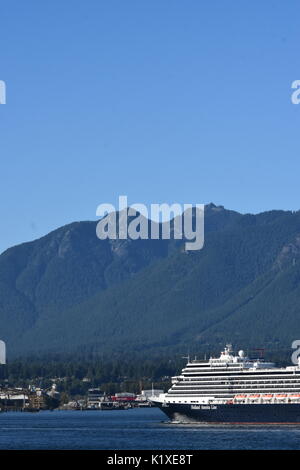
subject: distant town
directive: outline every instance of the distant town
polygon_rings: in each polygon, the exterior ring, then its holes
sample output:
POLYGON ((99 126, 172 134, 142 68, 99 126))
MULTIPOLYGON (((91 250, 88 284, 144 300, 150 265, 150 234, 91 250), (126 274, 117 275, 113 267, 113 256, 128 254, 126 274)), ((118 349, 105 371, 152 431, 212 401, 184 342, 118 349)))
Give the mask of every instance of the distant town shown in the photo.
POLYGON ((168 389, 171 383, 171 377, 177 369, 175 363, 171 365, 169 360, 164 359, 149 361, 131 361, 90 359, 83 360, 75 359, 71 361, 49 358, 27 358, 0 364, 0 411, 23 411, 34 412, 42 410, 118 410, 139 407, 148 407, 152 406, 149 400, 149 395, 157 395, 168 389))
POLYGON ((49 391, 41 388, 31 388, 29 389, 2 387, 0 393, 0 412, 14 411, 35 412, 42 410, 52 410, 56 409, 65 410, 117 410, 128 409, 138 407, 152 407, 149 397, 155 395, 157 396, 165 390, 159 389, 142 390, 138 395, 128 392, 117 393, 114 395, 108 395, 99 388, 92 388, 88 389, 87 396, 71 400, 65 403, 62 400, 61 393, 56 390, 56 384, 54 383, 49 391))

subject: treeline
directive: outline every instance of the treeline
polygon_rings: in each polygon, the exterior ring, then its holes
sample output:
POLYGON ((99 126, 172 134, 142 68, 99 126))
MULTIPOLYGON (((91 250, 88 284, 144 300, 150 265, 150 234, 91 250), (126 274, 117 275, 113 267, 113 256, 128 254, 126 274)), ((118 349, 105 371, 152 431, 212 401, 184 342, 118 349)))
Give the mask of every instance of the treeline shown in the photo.
POLYGON ((111 360, 98 358, 84 359, 43 357, 45 358, 27 358, 11 361, 6 365, 1 367, 1 380, 2 386, 6 385, 18 387, 27 387, 32 384, 37 387, 48 388, 55 382, 57 386, 57 390, 67 395, 67 397, 81 396, 87 393, 88 388, 99 387, 108 394, 125 391, 137 393, 144 389, 153 387, 167 389, 170 385, 170 377, 180 371, 184 363, 184 359, 178 357, 174 359, 115 359, 111 360))

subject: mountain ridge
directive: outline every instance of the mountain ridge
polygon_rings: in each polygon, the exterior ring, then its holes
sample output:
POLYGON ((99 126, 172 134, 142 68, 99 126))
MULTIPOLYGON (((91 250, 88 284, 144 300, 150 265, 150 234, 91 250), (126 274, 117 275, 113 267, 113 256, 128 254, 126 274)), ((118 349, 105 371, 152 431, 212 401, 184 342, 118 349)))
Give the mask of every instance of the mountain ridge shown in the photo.
POLYGON ((152 355, 186 349, 201 351, 222 345, 227 341, 242 342, 241 346, 289 347, 291 342, 299 336, 300 288, 300 212, 274 210, 258 214, 242 214, 211 203, 205 207, 205 247, 197 252, 185 252, 181 240, 99 240, 96 236, 96 222, 76 222, 63 226, 36 240, 10 248, 0 255, 0 301, 1 337, 7 342, 8 352, 12 356, 49 352, 92 352, 96 354, 120 354, 124 351, 146 352, 152 355))

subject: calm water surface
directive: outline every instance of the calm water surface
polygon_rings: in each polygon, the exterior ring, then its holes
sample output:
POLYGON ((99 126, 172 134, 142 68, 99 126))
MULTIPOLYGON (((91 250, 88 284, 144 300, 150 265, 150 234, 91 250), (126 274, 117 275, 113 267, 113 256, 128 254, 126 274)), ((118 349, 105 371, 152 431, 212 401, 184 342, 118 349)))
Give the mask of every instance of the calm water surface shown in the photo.
POLYGON ((61 411, 33 413, 23 413, 13 412, 0 414, 0 449, 157 449, 300 449, 300 427, 278 427, 257 426, 253 427, 207 426, 197 426, 168 424, 164 415, 158 408, 137 409, 114 411, 61 411))

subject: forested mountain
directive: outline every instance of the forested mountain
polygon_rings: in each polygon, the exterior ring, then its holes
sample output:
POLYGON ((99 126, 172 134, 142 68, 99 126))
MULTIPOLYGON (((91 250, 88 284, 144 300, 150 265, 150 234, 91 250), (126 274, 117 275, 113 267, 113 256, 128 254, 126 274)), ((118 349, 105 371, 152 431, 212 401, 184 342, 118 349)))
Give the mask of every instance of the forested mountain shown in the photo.
POLYGON ((203 250, 185 252, 182 242, 171 240, 99 240, 96 236, 96 222, 77 222, 60 228, 38 240, 10 248, 0 256, 0 337, 7 342, 8 355, 12 357, 26 354, 55 352, 64 353, 90 353, 120 357, 124 354, 142 354, 153 356, 176 352, 216 350, 230 340, 238 347, 265 347, 271 349, 290 347, 292 341, 300 338, 300 212, 272 211, 254 215, 244 215, 211 204, 205 207, 205 244, 203 250))

